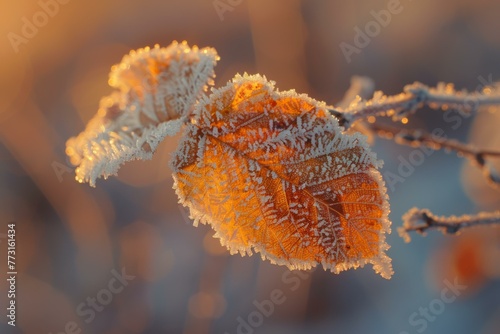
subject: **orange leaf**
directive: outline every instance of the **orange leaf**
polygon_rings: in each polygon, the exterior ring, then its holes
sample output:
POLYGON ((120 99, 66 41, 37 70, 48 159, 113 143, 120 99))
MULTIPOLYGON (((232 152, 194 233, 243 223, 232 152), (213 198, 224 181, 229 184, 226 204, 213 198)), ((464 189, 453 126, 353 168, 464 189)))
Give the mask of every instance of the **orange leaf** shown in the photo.
POLYGON ((392 274, 391 259, 384 253, 389 247, 385 241, 385 233, 390 232, 389 211, 385 186, 377 169, 380 165, 366 143, 365 137, 359 134, 346 134, 327 110, 324 104, 294 92, 276 92, 273 84, 261 76, 236 76, 229 84, 200 102, 172 161, 176 191, 182 204, 188 206, 195 223, 210 223, 216 232, 215 236, 233 253, 252 254, 252 249, 274 263, 287 266, 291 269, 308 269, 320 263, 334 273, 372 263, 376 272, 388 279, 392 274))

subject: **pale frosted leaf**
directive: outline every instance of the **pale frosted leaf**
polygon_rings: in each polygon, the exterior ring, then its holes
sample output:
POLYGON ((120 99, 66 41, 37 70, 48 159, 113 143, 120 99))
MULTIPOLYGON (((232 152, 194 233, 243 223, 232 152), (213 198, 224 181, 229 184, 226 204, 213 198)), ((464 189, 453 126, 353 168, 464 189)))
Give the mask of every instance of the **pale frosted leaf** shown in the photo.
POLYGON ((182 204, 188 206, 195 223, 210 223, 216 232, 216 236, 232 253, 251 254, 254 250, 272 262, 294 269, 307 269, 319 264, 335 273, 369 263, 373 264, 375 271, 388 279, 392 274, 391 259, 384 253, 389 247, 385 241, 385 233, 390 232, 389 209, 385 186, 377 169, 380 165, 361 134, 344 134, 336 119, 330 115, 325 105, 293 91, 276 92, 272 83, 259 76, 235 76, 228 85, 218 90, 199 104, 172 161, 176 191, 182 204))
POLYGON ((68 140, 66 151, 74 165, 78 166, 76 170, 76 179, 80 182, 88 182, 94 187, 96 179, 114 174, 124 162, 135 159, 150 159, 157 146, 165 137, 177 133, 193 108, 196 102, 208 84, 212 84, 214 75, 213 69, 218 59, 215 50, 210 48, 198 49, 197 47, 189 48, 186 43, 175 42, 166 48, 154 47, 133 51, 124 57, 121 63, 112 67, 109 84, 119 90, 101 100, 98 113, 90 120, 84 132, 68 140))

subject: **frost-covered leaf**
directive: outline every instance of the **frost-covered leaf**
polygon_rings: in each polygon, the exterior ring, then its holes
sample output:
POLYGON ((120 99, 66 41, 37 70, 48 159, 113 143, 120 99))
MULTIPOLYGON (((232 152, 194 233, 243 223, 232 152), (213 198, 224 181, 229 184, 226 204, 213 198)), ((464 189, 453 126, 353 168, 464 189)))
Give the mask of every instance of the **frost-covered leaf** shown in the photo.
POLYGON ((175 42, 166 48, 161 48, 157 45, 153 48, 146 48, 131 52, 123 58, 121 63, 112 67, 109 80, 109 84, 118 90, 101 100, 98 113, 90 120, 84 132, 68 140, 66 152, 76 168, 76 179, 80 182, 89 182, 91 186, 95 186, 95 180, 101 176, 107 177, 115 173, 124 162, 135 159, 150 159, 157 146, 165 137, 177 133, 207 85, 213 84, 214 69, 218 56, 213 48, 198 49, 197 47, 189 48, 185 42, 180 44, 175 42))
POLYGON ((291 269, 307 269, 319 264, 335 273, 369 263, 374 264, 374 270, 387 279, 392 275, 391 259, 384 253, 389 247, 385 241, 385 233, 390 233, 389 210, 385 186, 377 169, 380 165, 361 134, 345 134, 336 119, 329 114, 325 105, 293 91, 281 92, 274 91, 274 84, 261 76, 236 76, 230 83, 199 103, 171 164, 174 171, 174 186, 182 204, 188 206, 195 223, 209 223, 216 230, 216 235, 231 253, 252 254, 252 249, 274 263, 287 266, 291 269))

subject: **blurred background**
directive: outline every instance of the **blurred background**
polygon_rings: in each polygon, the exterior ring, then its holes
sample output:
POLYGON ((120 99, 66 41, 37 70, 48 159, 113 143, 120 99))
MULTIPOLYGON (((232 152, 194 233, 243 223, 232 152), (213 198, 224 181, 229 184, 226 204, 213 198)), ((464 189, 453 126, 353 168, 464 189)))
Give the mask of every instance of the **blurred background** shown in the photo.
MULTIPOLYGON (((439 151, 427 156, 410 175, 390 189, 393 232, 388 238, 395 274, 389 282, 374 274, 370 266, 336 275, 319 269, 311 273, 294 273, 254 257, 228 256, 208 226, 193 227, 186 210, 178 205, 168 164, 179 137, 165 139, 151 161, 131 162, 121 168, 117 177, 98 181, 96 189, 74 181, 74 171, 64 153, 66 139, 79 133, 97 110, 99 99, 112 91, 107 82, 109 69, 132 49, 158 44, 166 46, 174 40, 215 47, 222 58, 216 69, 216 86, 222 86, 238 72, 262 73, 282 90, 293 88, 332 105, 341 99, 354 74, 370 76, 378 88, 388 94, 399 93, 405 85, 417 81, 434 86, 441 80, 472 91, 500 78, 500 2, 482 0, 410 1, 398 1, 244 0, 162 0, 85 2, 80 0, 1 0, 0 21, 0 153, 0 289, 0 333, 186 333, 430 333, 476 333, 487 334, 500 333, 500 229, 491 227, 467 231, 455 238, 434 232, 425 237, 415 235, 408 245, 396 233, 403 213, 414 206, 430 209, 437 214, 461 214, 500 209, 500 191, 488 187, 479 172, 455 155, 439 151), (16 222, 17 250, 17 328, 7 326, 6 237, 8 222, 16 222), (458 291, 453 302, 444 303, 441 296, 448 283, 457 282, 467 287, 458 291), (355 47, 356 30, 373 29, 361 48, 355 47), (373 13, 398 8, 383 24, 377 22, 373 13), (347 58, 341 48, 343 42, 358 49, 347 58), (282 294, 281 304, 263 304, 277 292, 282 294), (124 271, 128 279, 116 280, 124 271)), ((453 114, 454 122, 444 118, 442 112, 425 109, 409 119, 408 128, 443 129, 447 136, 494 149, 500 149, 499 113, 483 113, 476 119, 453 114)), ((386 163, 382 172, 398 173, 398 166, 416 149, 399 146, 390 141, 377 139, 373 148, 386 163)))

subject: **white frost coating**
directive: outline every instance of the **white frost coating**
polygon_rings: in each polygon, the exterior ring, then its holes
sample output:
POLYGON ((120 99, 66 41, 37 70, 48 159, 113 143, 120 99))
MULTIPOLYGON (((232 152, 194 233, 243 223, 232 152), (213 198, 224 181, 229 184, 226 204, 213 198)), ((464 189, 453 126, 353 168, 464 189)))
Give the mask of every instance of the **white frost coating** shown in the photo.
POLYGON ((425 234, 426 230, 433 228, 439 230, 445 234, 454 234, 465 228, 476 226, 492 224, 498 224, 500 221, 500 211, 490 212, 480 212, 474 215, 450 216, 437 216, 427 209, 419 209, 415 207, 411 209, 402 217, 403 221, 403 226, 398 228, 398 234, 407 242, 412 241, 408 232, 413 231, 423 234, 425 234))
POLYGON ((155 127, 151 126, 142 130, 140 137, 133 132, 129 133, 125 132, 99 132, 92 129, 97 124, 89 123, 84 136, 80 135, 79 137, 68 139, 68 150, 72 147, 79 147, 82 153, 82 157, 76 170, 76 180, 80 182, 87 182, 94 187, 96 179, 102 176, 105 179, 111 175, 115 175, 119 168, 124 162, 134 160, 150 160, 158 145, 166 136, 173 136, 178 132, 183 123, 183 119, 178 119, 162 123, 155 127), (96 134, 89 141, 89 133, 96 134))
POLYGON ((357 120, 366 119, 370 116, 392 116, 394 120, 400 120, 404 117, 406 117, 425 105, 435 109, 444 108, 453 109, 458 111, 465 115, 477 112, 480 107, 500 104, 500 92, 496 89, 489 87, 485 87, 481 92, 468 92, 464 90, 456 90, 453 84, 449 84, 441 82, 435 87, 430 87, 418 82, 404 87, 404 92, 396 95, 390 96, 385 95, 380 91, 375 92, 372 98, 368 100, 364 100, 359 96, 350 101, 349 105, 345 108, 345 103, 336 111, 343 114, 347 127, 357 120))
POLYGON ((94 187, 96 179, 102 176, 105 178, 116 173, 122 163, 136 159, 150 159, 158 144, 167 136, 175 135, 179 130, 207 86, 213 84, 214 68, 218 57, 214 49, 210 48, 199 49, 195 47, 191 48, 184 42, 180 44, 175 42, 165 48, 161 48, 157 45, 153 48, 138 49, 125 56, 120 64, 113 66, 110 75, 109 84, 119 90, 101 100, 99 111, 89 122, 84 132, 68 140, 66 152, 76 167, 76 179, 80 182, 88 182, 94 187))
MULTIPOLYGON (((375 271, 385 278, 390 278, 393 273, 390 259, 385 253, 389 248, 385 240, 385 234, 390 233, 389 208, 385 185, 378 170, 382 164, 370 150, 365 137, 360 134, 346 134, 333 116, 328 113, 326 105, 293 91, 281 92, 275 90, 273 83, 258 75, 251 75, 237 76, 223 88, 212 90, 213 94, 198 105, 171 164, 174 175, 174 188, 182 204, 190 208, 191 217, 196 223, 211 224, 221 242, 232 254, 251 255, 254 251, 273 263, 295 269, 308 269, 320 264, 327 270, 337 273, 344 270, 372 264, 375 271), (377 234, 377 238, 365 240, 367 244, 375 244, 376 253, 371 257, 354 256, 346 251, 347 240, 340 221, 360 233, 367 230, 377 234), (282 101, 293 111, 285 114, 271 103, 261 110, 258 105, 269 101, 282 101), (250 96, 234 95, 240 87, 263 85, 250 96), (308 260, 286 253, 292 243, 292 252, 302 252, 308 260), (305 110, 297 101, 303 101, 315 107, 305 110), (326 253, 310 253, 318 244, 326 253), (377 221, 381 226, 371 230, 369 222, 377 221), (374 207, 382 216, 372 217, 374 207), (273 245, 273 253, 269 252, 269 244, 273 245), (215 153, 218 162, 213 164, 215 153), (302 244, 304 249, 297 249, 302 244), (323 111, 323 116, 317 113, 323 111)), ((352 244, 354 254, 362 254, 357 244, 352 244)), ((242 93, 253 92, 251 87, 242 93)))

